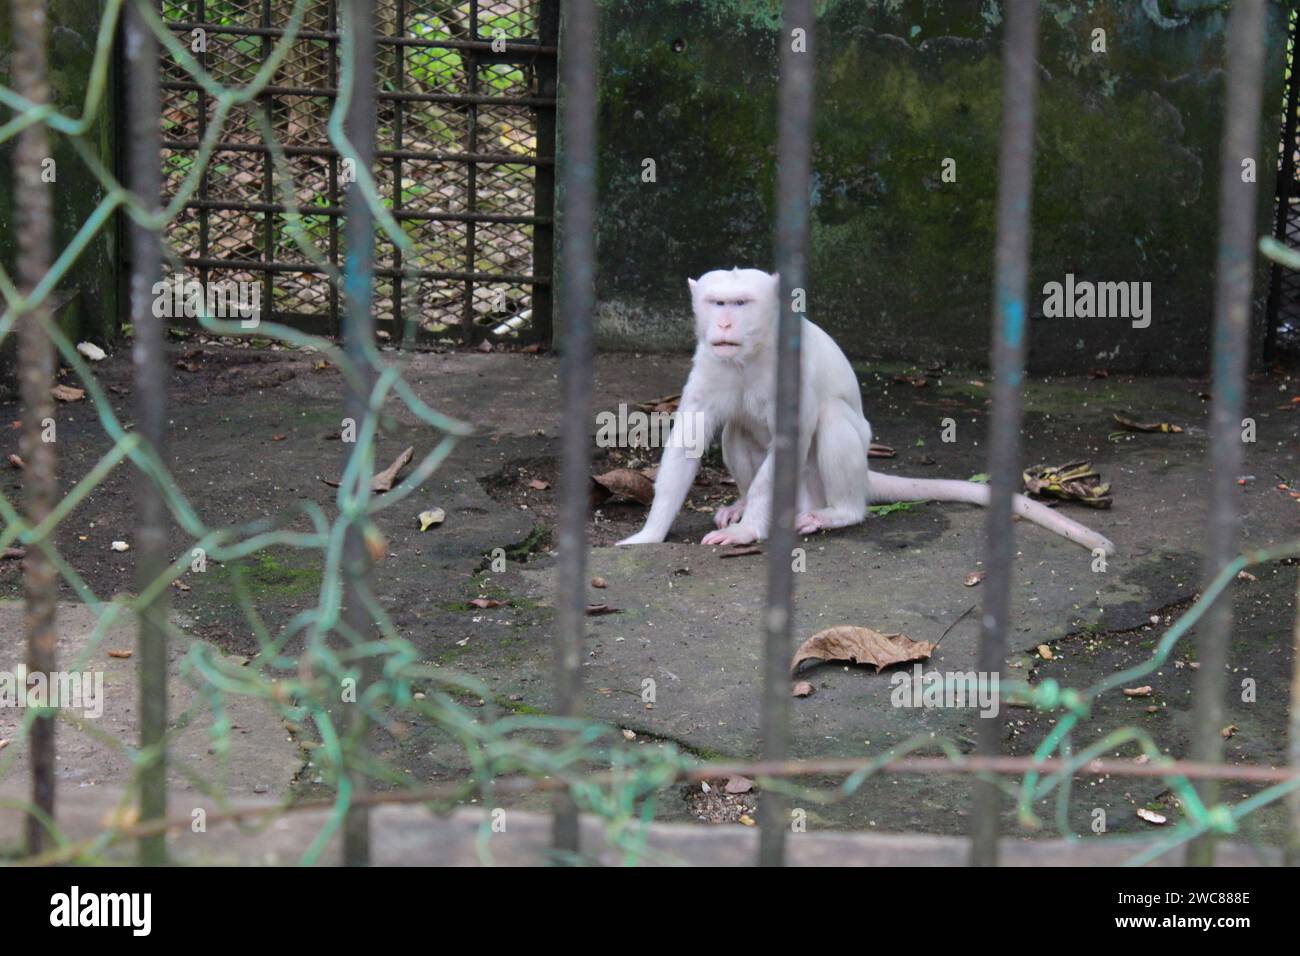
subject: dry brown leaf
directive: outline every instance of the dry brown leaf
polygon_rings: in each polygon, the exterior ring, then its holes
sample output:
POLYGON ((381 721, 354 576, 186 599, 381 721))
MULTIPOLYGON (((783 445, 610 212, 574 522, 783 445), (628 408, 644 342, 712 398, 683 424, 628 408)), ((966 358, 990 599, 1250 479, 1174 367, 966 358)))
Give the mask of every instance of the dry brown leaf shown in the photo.
POLYGON ((25 463, 19 455, 15 454, 10 454, 8 457, 9 464, 16 469, 21 470, 25 468, 25 463))
POLYGON ((602 577, 596 576, 591 579, 591 586, 598 589, 603 589, 607 587, 607 581, 602 577))
POLYGON ((612 496, 617 496, 633 500, 648 507, 652 502, 654 494, 654 483, 644 475, 632 469, 620 468, 593 477, 592 495, 593 505, 599 505, 612 496))
POLYGON ((802 698, 810 696, 815 692, 815 686, 806 681, 801 681, 794 684, 792 691, 792 696, 802 698))
POLYGON ((1044 643, 1037 646, 1036 650, 1040 657, 1045 660, 1050 660, 1054 659, 1054 655, 1050 647, 1044 643))
POLYGON ((739 822, 743 825, 749 827, 757 826, 755 820, 747 814, 744 814, 739 817, 739 822))
POLYGON ((985 572, 981 571, 972 571, 965 576, 964 582, 964 586, 969 587, 974 587, 981 583, 985 576, 985 572))
POLYGON ((499 600, 482 597, 472 599, 469 603, 473 606, 483 609, 487 609, 501 606, 506 602, 499 600))
POLYGON ((891 664, 927 659, 936 647, 933 643, 914 640, 902 634, 885 634, 870 628, 853 626, 838 626, 821 631, 804 641, 795 653, 791 666, 791 674, 795 673, 800 665, 806 660, 848 660, 858 664, 873 665, 877 672, 891 664))
POLYGON ((172 586, 175 587, 178 591, 187 592, 193 590, 190 586, 180 579, 177 579, 172 582, 172 586))
POLYGON ((531 489, 536 490, 546 490, 550 488, 550 483, 540 479, 531 479, 528 484, 531 489))
POLYGON ((130 650, 117 650, 111 649, 107 651, 109 657, 119 659, 128 659, 132 657, 133 652, 130 650))
POLYGON ((477 347, 478 351, 485 353, 489 353, 493 351, 493 345, 491 341, 485 340, 481 341, 477 347))
POLYGON ((753 781, 746 777, 740 775, 736 775, 729 778, 724 788, 727 793, 736 794, 741 794, 750 792, 753 788, 753 781))
POLYGON ((372 492, 383 493, 391 490, 400 472, 412 460, 414 452, 413 447, 407 447, 387 469, 373 476, 371 486, 372 492))
POLYGON ((896 450, 892 447, 885 444, 872 441, 869 447, 869 458, 892 458, 896 457, 896 450))
POLYGON ((1146 697, 1151 695, 1153 689, 1149 684, 1143 686, 1123 689, 1123 695, 1130 697, 1146 697))
POLYGON ((1163 815, 1144 808, 1138 808, 1136 812, 1137 816, 1145 821, 1154 825, 1162 825, 1167 822, 1167 818, 1163 815))
POLYGON ((720 553, 719 557, 725 559, 751 555, 762 554, 764 550, 757 545, 752 544, 732 547, 720 553))
POLYGON ((1239 728, 1236 725, 1230 724, 1221 729, 1221 735, 1225 740, 1233 736, 1237 733, 1239 728))
POLYGON ((611 614, 622 613, 621 609, 610 606, 606 604, 587 604, 586 614, 590 616, 597 616, 611 614))
POLYGON ((1137 422, 1115 413, 1113 420, 1124 429, 1129 431, 1142 432, 1183 433, 1183 427, 1166 422, 1144 423, 1137 422))
POLYGON ((52 396, 57 400, 63 402, 75 402, 84 399, 86 393, 84 389, 74 387, 60 384, 55 386, 51 389, 52 396))

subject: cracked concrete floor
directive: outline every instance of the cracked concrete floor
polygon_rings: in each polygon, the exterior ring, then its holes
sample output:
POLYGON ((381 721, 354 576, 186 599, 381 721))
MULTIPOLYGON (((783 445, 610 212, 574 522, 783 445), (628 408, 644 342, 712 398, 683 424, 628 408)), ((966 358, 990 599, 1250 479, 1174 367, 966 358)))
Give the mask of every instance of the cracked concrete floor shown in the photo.
MULTIPOLYGON (((474 424, 475 433, 410 500, 380 516, 390 553, 376 571, 377 590, 400 630, 431 662, 478 676, 506 708, 546 710, 550 705, 554 488, 530 488, 553 477, 560 425, 558 362, 550 356, 466 353, 390 355, 425 402, 474 424), (420 535, 414 514, 435 505, 448 513, 443 526, 420 535), (496 547, 511 552, 505 572, 493 573, 484 558, 496 547), (485 594, 506 603, 482 610, 467 602, 485 594)), ((1031 379, 1025 390, 1027 459, 1054 463, 1089 457, 1115 489, 1109 512, 1065 506, 1114 540, 1120 552, 1099 573, 1086 552, 1029 525, 1018 526, 1011 672, 1081 687, 1148 656, 1172 617, 1196 592, 1205 522, 1207 385, 1200 379, 1031 379), (1114 414, 1181 423, 1184 434, 1113 434, 1114 414), (1032 652, 1045 642, 1055 649, 1050 662, 1032 652)), ((639 524, 640 506, 608 504, 593 517, 590 571, 609 583, 591 597, 622 612, 590 619, 583 703, 586 713, 637 732, 636 747, 673 742, 703 756, 756 754, 764 557, 725 559, 697 544, 715 503, 730 490, 716 476, 695 490, 668 543, 629 550, 603 546, 639 524), (654 680, 658 699, 650 710, 640 700, 644 680, 654 680)), ((337 441, 342 378, 299 352, 206 345, 172 376, 171 445, 177 480, 206 520, 215 525, 277 514, 302 498, 333 513, 334 491, 320 479, 338 477, 345 449, 337 441)), ((926 504, 806 540, 807 566, 797 581, 797 637, 834 624, 862 624, 933 641, 982 595, 963 580, 980 566, 982 511, 959 505, 926 504)), ((898 449, 898 457, 873 463, 885 471, 962 479, 984 470, 988 390, 975 371, 930 372, 922 389, 894 379, 919 370, 894 364, 856 363, 877 439, 898 449), (940 440, 945 418, 956 421, 956 442, 940 440)), ((1256 581, 1238 581, 1227 712, 1235 731, 1225 742, 1229 760, 1279 763, 1284 755, 1296 566, 1280 563, 1255 569, 1256 581), (1258 688, 1255 702, 1242 702, 1240 681, 1250 677, 1258 688)), ((793 702, 793 747, 798 756, 861 756, 928 732, 970 747, 977 718, 969 711, 900 709, 889 705, 889 674, 829 664, 810 673, 816 694, 793 702)), ((1300 379, 1278 371, 1252 381, 1248 412, 1257 422, 1257 441, 1248 445, 1241 503, 1247 545, 1278 543, 1300 532, 1300 503, 1277 485, 1300 485, 1300 379)), ((879 777, 842 803, 810 811, 810 826, 964 832, 970 783, 964 777, 879 777)), ((111 540, 132 537, 132 473, 120 467, 61 525, 57 544, 102 597, 130 588, 133 554, 111 551, 111 540)), ((1186 754, 1195 651, 1188 645, 1152 678, 1152 698, 1101 700, 1079 744, 1127 722, 1146 727, 1174 755, 1186 754)), ((190 634, 230 653, 254 654, 258 646, 236 603, 229 569, 215 567, 172 599, 190 634)), ((688 357, 604 354, 597 360, 596 409, 610 409, 679 391, 688 357)), ((249 566, 260 609, 273 626, 314 601, 321 566, 315 556, 276 551, 249 566)), ((1107 778, 1075 789, 1070 824, 1086 834, 1095 808, 1105 809, 1111 831, 1141 831, 1135 807, 1168 803, 1158 782, 1107 778)), ((443 735, 417 726, 400 739, 378 731, 373 744, 415 782, 449 781, 464 775, 465 760, 443 735)), ((60 474, 66 487, 108 447, 89 405, 59 407, 60 474)), ((426 452, 431 438, 405 410, 392 403, 375 459, 384 465, 408 444, 426 452)), ((979 614, 971 614, 948 634, 931 663, 944 671, 973 668, 979 614)), ((1006 749, 1027 754, 1050 728, 1052 716, 1011 710, 1006 749)), ((125 420, 130 420, 129 367, 125 350, 95 368, 125 420)), ((1247 839, 1274 841, 1281 814, 1266 810, 1247 827, 1247 839)), ((20 595, 18 562, 0 562, 0 596, 20 595)), ((690 819, 685 800, 663 800, 662 818, 690 819)), ((13 657, 21 634, 6 627, 5 658, 13 657)), ((0 476, 8 495, 19 492, 21 473, 0 476)), ((627 463, 598 449, 597 469, 627 463)), ((1229 800, 1253 791, 1229 785, 1229 800)))

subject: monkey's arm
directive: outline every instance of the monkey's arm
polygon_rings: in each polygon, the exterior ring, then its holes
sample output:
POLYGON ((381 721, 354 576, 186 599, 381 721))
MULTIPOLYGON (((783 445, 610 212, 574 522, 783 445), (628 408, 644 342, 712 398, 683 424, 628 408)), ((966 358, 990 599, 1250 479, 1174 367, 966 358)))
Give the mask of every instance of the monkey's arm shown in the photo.
POLYGON ((693 483, 698 470, 700 459, 710 443, 718 425, 717 414, 692 399, 689 393, 684 394, 656 475, 653 502, 645 526, 636 534, 617 542, 618 546, 663 542, 693 483), (688 447, 687 431, 683 426, 686 416, 694 416, 694 446, 688 447))

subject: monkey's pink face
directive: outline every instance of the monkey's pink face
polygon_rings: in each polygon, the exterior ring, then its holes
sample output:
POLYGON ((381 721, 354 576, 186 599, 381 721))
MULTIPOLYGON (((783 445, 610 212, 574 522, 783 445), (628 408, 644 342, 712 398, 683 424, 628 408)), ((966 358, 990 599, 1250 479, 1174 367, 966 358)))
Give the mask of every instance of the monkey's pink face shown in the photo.
POLYGON ((688 280, 691 288, 697 338, 717 357, 725 359, 744 358, 770 337, 775 314, 776 291, 775 276, 753 269, 721 271, 708 272, 697 280, 688 280))

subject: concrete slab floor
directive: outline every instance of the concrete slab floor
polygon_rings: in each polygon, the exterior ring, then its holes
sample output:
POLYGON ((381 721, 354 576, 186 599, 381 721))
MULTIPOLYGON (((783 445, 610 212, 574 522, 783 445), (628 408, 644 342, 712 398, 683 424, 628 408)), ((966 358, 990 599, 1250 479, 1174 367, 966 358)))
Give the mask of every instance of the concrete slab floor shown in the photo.
MULTIPOLYGON (((400 630, 430 662, 477 676, 505 708, 545 711, 551 704, 554 478, 561 423, 558 361, 544 354, 389 354, 424 401, 473 425, 476 431, 412 497, 379 517, 390 553, 375 571, 376 589, 400 630), (429 506, 446 510, 445 524, 420 534, 415 515, 429 506), (486 557, 497 547, 511 554, 505 572, 493 573, 486 557), (483 610, 467 603, 484 594, 506 602, 483 610)), ((1119 552, 1100 573, 1087 552, 1030 525, 1018 525, 1011 672, 1081 687, 1144 658, 1197 589, 1205 524, 1207 384, 1199 379, 1035 378, 1025 389, 1027 463, 1090 459, 1114 487, 1111 511, 1063 507, 1116 542, 1119 552), (1184 426, 1182 434, 1115 434, 1114 414, 1184 426), (1044 642, 1055 649, 1050 662, 1033 653, 1044 642)), ((640 525, 641 506, 608 503, 592 517, 590 571, 608 583, 591 597, 622 612, 590 619, 583 706, 587 714, 636 732, 635 747, 673 743, 701 756, 746 756, 758 753, 759 621, 765 590, 762 556, 725 559, 696 543, 730 489, 712 467, 665 544, 618 550, 607 545, 640 525), (657 687, 652 710, 640 698, 647 678, 657 687)), ((205 520, 214 526, 280 514, 305 499, 334 514, 334 490, 321 480, 339 477, 347 448, 337 442, 343 378, 304 353, 206 344, 171 376, 170 442, 176 480, 205 520)), ((830 625, 859 624, 933 641, 982 596, 963 582, 980 564, 983 513, 968 506, 925 504, 805 540, 807 569, 797 576, 796 634, 801 638, 830 625)), ((874 466, 903 474, 964 479, 986 469, 987 387, 974 371, 927 372, 925 388, 895 381, 895 375, 925 370, 859 363, 865 406, 878 438, 899 452, 874 466), (956 441, 942 441, 944 419, 956 422, 956 441)), ((1238 618, 1230 655, 1228 760, 1272 764, 1284 762, 1297 567, 1277 562, 1233 587, 1238 618), (1255 702, 1243 702, 1240 681, 1249 676, 1258 687, 1255 702)), ((793 750, 800 757, 874 754, 923 732, 972 746, 974 712, 891 707, 889 673, 826 664, 808 675, 817 693, 793 702, 793 750)), ((1300 380, 1279 371, 1252 381, 1248 408, 1257 425, 1240 494, 1246 544, 1260 546, 1300 537, 1300 503, 1277 485, 1300 483, 1300 380)), ((809 827, 964 833, 970 783, 962 777, 877 777, 841 803, 809 810, 809 827)), ((121 466, 59 528, 57 546, 103 598, 130 589, 135 552, 112 552, 111 540, 132 538, 135 473, 121 466)), ((1151 678, 1153 697, 1101 700, 1076 747, 1124 723, 1142 725, 1174 756, 1187 755, 1194 649, 1188 644, 1151 678)), ((258 644, 235 598, 230 569, 215 565, 171 599, 189 634, 232 654, 256 654, 258 644)), ((247 565, 260 611, 273 627, 316 601, 320 556, 277 549, 247 565)), ((679 392, 688 357, 603 354, 597 364, 596 410, 679 392)), ((1133 811, 1150 803, 1174 811, 1160 782, 1106 779, 1075 787, 1070 824, 1085 834, 1100 807, 1112 832, 1148 830, 1133 811)), ((462 779, 465 757, 443 735, 417 728, 401 740, 379 731, 372 744, 416 784, 462 779)), ((60 481, 68 488, 109 446, 90 405, 78 402, 59 406, 60 481)), ((288 789, 286 734, 266 730, 267 753, 230 772, 234 793, 255 780, 288 789)), ((381 468, 409 445, 427 453, 434 437, 394 401, 375 455, 381 468)), ((972 613, 948 634, 931 663, 943 671, 973 668, 979 613, 972 613)), ((1007 752, 1026 753, 1050 730, 1052 715, 1010 711, 1007 752)), ((130 421, 129 362, 125 349, 95 368, 121 416, 130 421)), ((1271 808, 1248 823, 1246 840, 1276 844, 1283 814, 1271 808)), ((15 658, 22 631, 9 610, 0 621, 5 659, 15 658)), ((0 562, 0 596, 21 596, 18 562, 0 562)), ((597 450, 597 471, 654 457, 597 450)), ((687 802, 670 793, 659 814, 668 821, 692 820, 687 802)), ((0 488, 11 497, 20 492, 21 472, 0 474, 0 488)), ((1224 797, 1234 801, 1254 789, 1228 784, 1224 797)), ((541 810, 546 800, 534 797, 510 805, 541 810)), ((0 410, 6 422, 19 416, 11 404, 0 410)))

